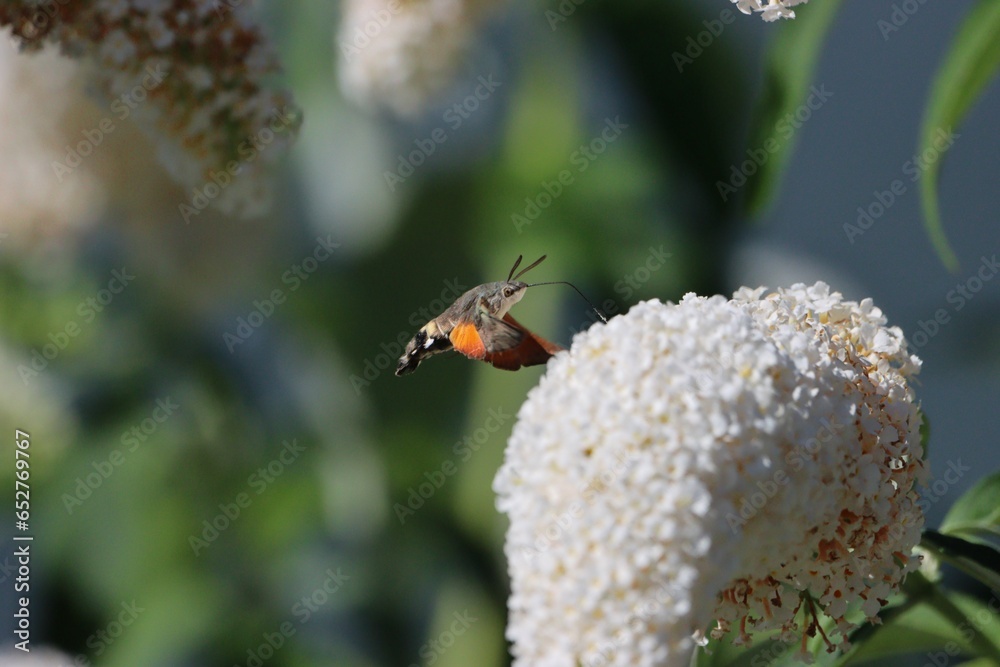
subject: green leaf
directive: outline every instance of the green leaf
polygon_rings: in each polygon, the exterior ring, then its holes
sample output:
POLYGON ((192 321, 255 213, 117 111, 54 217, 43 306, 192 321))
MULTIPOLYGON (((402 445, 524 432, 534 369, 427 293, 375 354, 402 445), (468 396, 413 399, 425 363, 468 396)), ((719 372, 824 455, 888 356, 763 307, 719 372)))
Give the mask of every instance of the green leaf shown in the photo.
MULTIPOLYGON (((949 642, 960 640, 960 634, 951 623, 928 604, 921 604, 901 616, 893 622, 884 624, 864 642, 838 663, 838 667, 860 664, 872 660, 918 652, 927 652, 941 648, 949 642)), ((964 647, 964 653, 968 654, 968 647, 964 647)))
POLYGON ((1000 590, 1000 551, 989 545, 970 542, 964 539, 928 530, 924 532, 920 545, 931 551, 939 558, 975 578, 993 590, 1000 590))
POLYGON ((921 594, 919 603, 901 608, 899 613, 883 617, 884 623, 867 633, 864 639, 852 637, 854 645, 849 653, 836 663, 838 667, 845 667, 887 657, 907 654, 937 652, 949 647, 953 653, 960 653, 966 656, 985 655, 997 658, 997 649, 987 638, 996 632, 998 622, 983 603, 974 598, 950 591, 945 592, 923 579, 923 584, 934 589, 928 598, 921 594), (990 619, 988 627, 978 620, 981 616, 990 619))
POLYGON ((832 23, 840 4, 838 0, 831 0, 801 8, 794 20, 783 21, 776 28, 778 33, 770 46, 765 68, 765 80, 752 127, 749 148, 753 150, 765 150, 769 155, 766 161, 748 181, 745 206, 748 214, 755 215, 762 213, 774 197, 794 145, 795 135, 785 136, 787 132, 779 132, 779 126, 789 114, 794 114, 807 98, 816 62, 827 31, 832 23))
POLYGON ((940 532, 965 538, 980 543, 987 543, 987 538, 1000 538, 1000 471, 980 480, 952 506, 941 525, 940 532))
MULTIPOLYGON (((885 624, 865 642, 857 645, 844 659, 837 663, 837 667, 870 663, 885 664, 885 658, 912 653, 929 653, 943 650, 948 645, 959 647, 964 655, 974 655, 978 652, 967 638, 968 633, 963 631, 962 622, 956 624, 931 605, 924 603, 916 606, 898 617, 895 621, 885 624)), ((977 606, 986 611, 986 606, 974 600, 968 599, 960 606, 969 608, 966 613, 975 613, 972 609, 977 606)))
MULTIPOLYGON (((934 81, 921 133, 920 148, 921 153, 928 149, 935 150, 934 142, 940 131, 949 132, 958 125, 1000 65, 1000 39, 996 38, 1000 30, 1000 3, 995 0, 980 0, 964 21, 953 43, 951 50, 934 81)), ((943 231, 936 188, 941 161, 940 157, 931 162, 921 175, 921 193, 927 231, 943 263, 951 270, 958 268, 958 261, 943 231)))

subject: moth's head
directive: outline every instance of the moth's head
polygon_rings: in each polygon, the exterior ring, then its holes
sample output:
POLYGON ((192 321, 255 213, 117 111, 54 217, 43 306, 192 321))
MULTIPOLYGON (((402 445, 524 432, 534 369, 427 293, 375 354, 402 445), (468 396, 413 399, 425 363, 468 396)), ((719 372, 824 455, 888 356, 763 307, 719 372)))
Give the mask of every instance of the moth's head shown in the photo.
POLYGON ((513 280, 501 283, 498 295, 500 316, 506 313, 511 307, 522 299, 528 286, 525 282, 513 280))
POLYGON ((526 290, 529 285, 518 280, 522 275, 539 264, 545 259, 545 254, 537 260, 516 274, 515 273, 522 260, 522 256, 518 257, 510 271, 507 281, 495 283, 496 289, 491 291, 490 310, 497 317, 503 317, 511 307, 522 299, 526 290))

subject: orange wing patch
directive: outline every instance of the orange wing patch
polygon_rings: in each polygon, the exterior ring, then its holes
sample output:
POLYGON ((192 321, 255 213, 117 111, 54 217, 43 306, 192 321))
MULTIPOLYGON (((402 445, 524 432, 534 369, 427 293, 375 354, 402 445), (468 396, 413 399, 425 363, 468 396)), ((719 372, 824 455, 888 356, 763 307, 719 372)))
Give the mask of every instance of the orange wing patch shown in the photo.
POLYGON ((455 349, 464 355, 470 358, 480 360, 486 358, 486 348, 474 324, 466 321, 455 326, 449 334, 449 338, 455 349))

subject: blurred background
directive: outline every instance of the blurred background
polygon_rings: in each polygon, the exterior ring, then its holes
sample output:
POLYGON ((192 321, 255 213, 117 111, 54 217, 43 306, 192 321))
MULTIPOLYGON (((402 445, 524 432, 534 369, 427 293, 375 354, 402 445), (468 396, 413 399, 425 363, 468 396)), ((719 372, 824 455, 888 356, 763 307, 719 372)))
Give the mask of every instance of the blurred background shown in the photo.
MULTIPOLYGON (((842 4, 809 75, 813 102, 774 137, 791 148, 769 207, 752 220, 746 213, 746 188, 733 175, 756 149, 752 122, 769 60, 802 56, 769 52, 778 34, 826 9, 822 0, 797 7, 798 19, 773 25, 738 13, 727 0, 567 0, 497 7, 483 20, 449 83, 421 112, 402 116, 347 101, 338 82, 340 6, 314 1, 254 5, 276 45, 304 120, 298 140, 272 171, 277 194, 267 215, 241 220, 206 209, 186 224, 177 208, 191 193, 172 182, 141 131, 122 121, 73 172, 57 179, 50 165, 109 112, 107 102, 88 95, 86 66, 51 51, 28 57, 0 42, 0 345, 0 419, 7 442, 16 427, 31 434, 33 644, 62 651, 64 664, 122 666, 506 666, 504 520, 494 509, 491 485, 518 408, 545 368, 508 373, 456 356, 437 356, 403 379, 392 374, 402 343, 469 286, 504 278, 517 255, 549 257, 529 278, 572 281, 611 316, 643 300, 823 280, 852 299, 871 298, 915 345, 925 364, 916 390, 932 425, 932 474, 962 468, 958 483, 932 487, 928 525, 935 526, 960 493, 1000 465, 996 401, 1000 391, 1000 282, 989 260, 1000 251, 996 212, 1000 158, 1000 88, 989 86, 951 138, 940 181, 941 210, 960 267, 949 272, 923 230, 919 189, 909 176, 932 80, 971 1, 924 2, 894 32, 883 29, 897 5, 886 0, 842 4), (858 236, 846 228, 890 190, 894 200, 858 236)), ((595 318, 570 289, 555 286, 530 290, 514 314, 529 327, 564 346, 595 318)), ((1 642, 12 637, 14 560, 11 519, 0 526, 1 642)), ((4 448, 4 485, 14 487, 10 448, 4 448)))

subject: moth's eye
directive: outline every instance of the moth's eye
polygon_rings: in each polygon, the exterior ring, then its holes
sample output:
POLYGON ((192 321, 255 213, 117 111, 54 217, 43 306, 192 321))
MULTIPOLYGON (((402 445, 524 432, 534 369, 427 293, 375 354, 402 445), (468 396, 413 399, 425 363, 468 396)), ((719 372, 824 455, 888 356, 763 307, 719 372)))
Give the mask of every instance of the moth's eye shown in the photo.
POLYGON ((505 287, 503 290, 503 294, 505 297, 509 297, 513 295, 514 291, 513 288, 509 287, 505 287))

